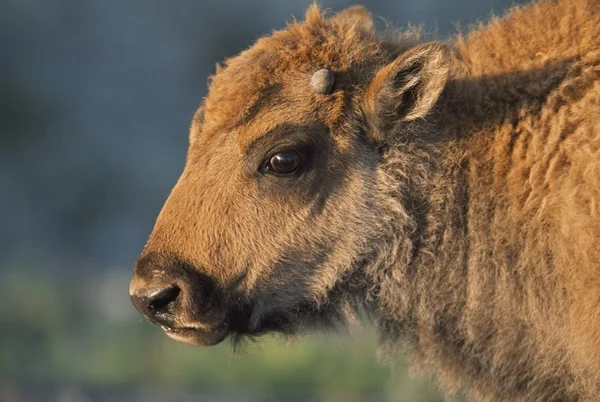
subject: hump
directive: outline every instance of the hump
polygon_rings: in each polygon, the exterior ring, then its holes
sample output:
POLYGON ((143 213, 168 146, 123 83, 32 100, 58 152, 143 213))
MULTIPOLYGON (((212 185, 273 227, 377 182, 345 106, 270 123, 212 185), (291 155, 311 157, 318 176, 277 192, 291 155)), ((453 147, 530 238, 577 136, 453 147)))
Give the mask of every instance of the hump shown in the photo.
POLYGON ((569 60, 573 61, 577 60, 585 62, 587 58, 594 58, 596 63, 600 60, 600 0, 542 0, 533 4, 521 7, 514 7, 502 18, 495 17, 486 25, 481 24, 468 34, 457 38, 457 50, 461 57, 468 65, 473 76, 487 75, 543 68, 549 64, 569 60))

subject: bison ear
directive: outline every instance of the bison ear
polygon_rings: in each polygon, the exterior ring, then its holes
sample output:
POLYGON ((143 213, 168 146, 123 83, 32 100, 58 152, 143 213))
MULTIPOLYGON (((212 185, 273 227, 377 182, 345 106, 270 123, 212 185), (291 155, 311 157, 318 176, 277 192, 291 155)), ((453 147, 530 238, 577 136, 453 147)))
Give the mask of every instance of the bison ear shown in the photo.
POLYGON ((366 118, 374 137, 380 140, 392 129, 398 124, 426 116, 431 110, 437 101, 446 83, 449 69, 449 60, 447 48, 437 43, 430 43, 417 46, 403 53, 394 60, 377 71, 366 91, 364 97, 364 109, 366 118))
POLYGON ((374 24, 371 16, 367 9, 363 6, 352 6, 332 16, 332 20, 347 24, 355 25, 359 27, 366 32, 372 32, 374 29, 374 24))

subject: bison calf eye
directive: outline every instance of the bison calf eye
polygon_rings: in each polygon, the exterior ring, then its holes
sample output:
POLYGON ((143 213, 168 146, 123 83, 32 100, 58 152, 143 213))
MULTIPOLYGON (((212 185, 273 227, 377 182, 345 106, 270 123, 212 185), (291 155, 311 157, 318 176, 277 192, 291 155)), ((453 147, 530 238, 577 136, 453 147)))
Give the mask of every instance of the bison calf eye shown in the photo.
POLYGON ((299 167, 301 162, 301 158, 300 154, 294 151, 278 152, 269 158, 263 170, 266 173, 272 173, 276 175, 288 175, 292 174, 297 171, 299 167))

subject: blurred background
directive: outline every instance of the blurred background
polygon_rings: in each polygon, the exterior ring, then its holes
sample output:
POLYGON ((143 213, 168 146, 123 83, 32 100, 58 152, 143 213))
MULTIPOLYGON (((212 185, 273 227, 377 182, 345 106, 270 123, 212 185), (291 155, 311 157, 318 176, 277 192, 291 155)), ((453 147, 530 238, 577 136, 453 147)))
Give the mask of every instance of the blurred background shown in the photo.
MULTIPOLYGON (((144 322, 128 301, 128 287, 132 265, 151 230, 154 220, 183 167, 190 119, 206 92, 207 79, 217 62, 234 55, 271 30, 281 28, 294 16, 301 18, 310 0, 267 1, 263 0, 130 0, 124 1, 80 0, 5 0, 0 3, 0 401, 151 401, 443 401, 428 378, 409 378, 405 360, 390 368, 376 361, 376 338, 371 327, 353 329, 353 336, 316 335, 298 339, 294 344, 277 338, 266 338, 237 355, 227 343, 210 349, 191 348, 168 339, 160 329, 144 322)), ((508 8, 513 0, 363 0, 375 16, 384 16, 398 27, 420 22, 443 37, 451 34, 457 21, 464 27, 508 8)), ((335 12, 357 2, 324 0, 320 3, 335 12)))

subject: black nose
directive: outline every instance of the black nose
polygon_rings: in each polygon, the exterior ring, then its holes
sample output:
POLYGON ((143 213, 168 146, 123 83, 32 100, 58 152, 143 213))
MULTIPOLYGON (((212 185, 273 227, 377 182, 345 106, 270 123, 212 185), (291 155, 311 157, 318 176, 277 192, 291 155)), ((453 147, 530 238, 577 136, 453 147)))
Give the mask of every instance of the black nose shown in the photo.
POLYGON ((180 294, 181 290, 178 286, 174 285, 170 287, 159 289, 154 289, 150 291, 141 291, 131 295, 131 299, 134 306, 149 320, 159 325, 171 326, 173 319, 173 307, 180 294))

